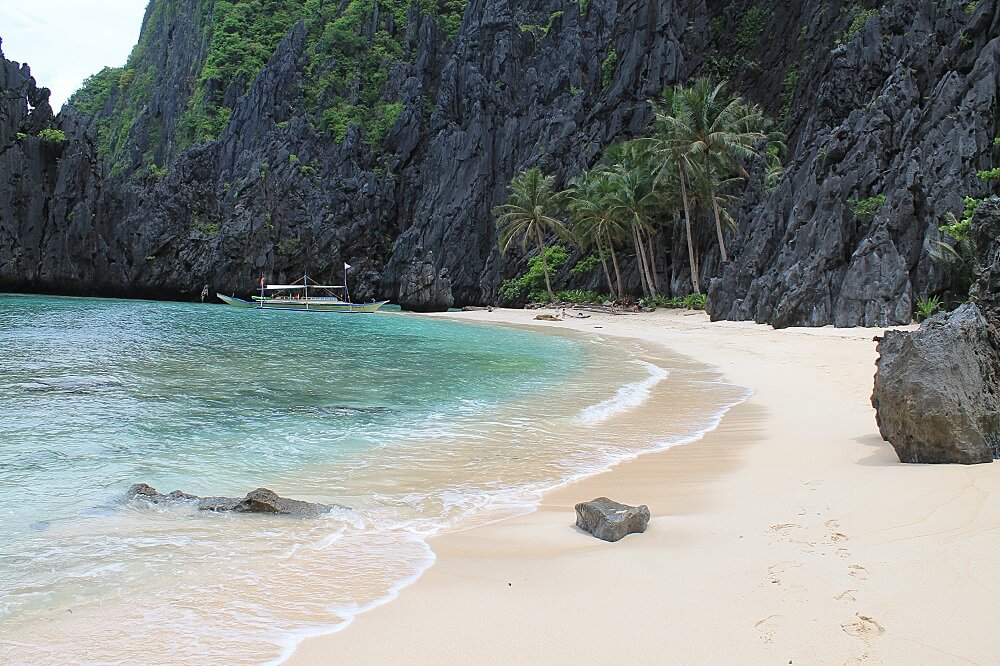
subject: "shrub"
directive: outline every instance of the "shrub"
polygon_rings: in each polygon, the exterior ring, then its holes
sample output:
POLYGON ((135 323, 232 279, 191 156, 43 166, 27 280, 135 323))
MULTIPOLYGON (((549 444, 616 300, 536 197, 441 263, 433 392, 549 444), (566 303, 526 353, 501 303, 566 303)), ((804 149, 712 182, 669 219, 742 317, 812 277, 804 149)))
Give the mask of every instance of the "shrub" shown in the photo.
POLYGON ((590 255, 577 263, 570 271, 573 275, 581 275, 590 272, 602 264, 598 256, 590 255))
POLYGON ((878 9, 861 9, 855 5, 845 9, 844 11, 855 11, 857 13, 851 23, 845 31, 841 39, 844 43, 853 39, 864 27, 870 18, 878 13, 878 9))
MULTIPOLYGON (((500 288, 500 296, 507 300, 517 300, 527 296, 530 300, 539 301, 547 299, 541 256, 537 255, 528 260, 528 272, 520 278, 504 280, 500 288)), ((568 253, 564 247, 558 245, 545 248, 544 252, 550 273, 557 271, 564 265, 568 257, 568 253)))
POLYGON ((208 237, 212 237, 217 236, 220 231, 220 225, 217 223, 211 223, 198 220, 193 223, 191 227, 193 231, 194 231, 208 237))
POLYGON ((873 222, 879 211, 886 202, 885 195, 881 194, 864 199, 858 200, 849 200, 848 203, 852 208, 855 220, 861 223, 869 224, 873 222))
POLYGON ((764 27, 771 17, 771 12, 756 6, 752 6, 742 17, 737 27, 733 40, 734 44, 738 47, 745 48, 752 48, 757 42, 764 27))
POLYGON ((615 49, 612 49, 608 54, 602 64, 602 85, 604 89, 608 88, 613 80, 617 67, 619 58, 615 49))
POLYGON ((283 239, 277 244, 276 249, 279 254, 288 255, 292 254, 298 250, 300 243, 300 239, 296 237, 288 237, 283 239))
POLYGON ((917 321, 922 321, 933 315, 940 307, 940 299, 936 296, 932 296, 917 301, 915 316, 917 321))
POLYGON ((148 165, 147 172, 149 176, 157 180, 161 180, 168 172, 168 166, 158 167, 154 162, 148 165))
POLYGON ((611 295, 587 290, 565 290, 556 292, 556 301, 569 302, 580 304, 600 304, 614 299, 611 295))
POLYGON ((45 142, 54 143, 63 143, 67 140, 64 131, 53 129, 43 129, 38 134, 38 138, 45 142))
POLYGON ((694 310, 704 310, 706 303, 706 296, 703 294, 690 294, 683 297, 677 296, 673 297, 657 296, 651 299, 644 299, 643 301, 646 305, 665 308, 682 308, 694 310))

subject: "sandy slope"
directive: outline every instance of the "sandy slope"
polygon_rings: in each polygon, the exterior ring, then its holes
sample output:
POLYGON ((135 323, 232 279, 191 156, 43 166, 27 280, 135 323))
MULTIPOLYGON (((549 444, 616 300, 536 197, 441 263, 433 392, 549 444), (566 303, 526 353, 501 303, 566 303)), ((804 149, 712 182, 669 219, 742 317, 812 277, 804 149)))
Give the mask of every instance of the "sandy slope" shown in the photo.
MULTIPOLYGON (((439 561, 395 601, 363 615, 343 632, 304 641, 289 663, 773 663, 997 663, 996 612, 1000 605, 1000 464, 973 466, 903 466, 878 435, 869 401, 875 356, 872 330, 796 329, 779 331, 746 323, 709 323, 704 316, 664 310, 650 314, 592 318, 541 325, 646 339, 719 367, 733 382, 754 388, 755 395, 726 415, 719 428, 697 443, 646 456, 547 495, 540 510, 526 516, 432 539, 439 561), (654 516, 647 532, 612 545, 598 541, 573 528, 575 502, 603 495, 649 506, 654 516)), ((467 320, 529 324, 533 312, 501 311, 455 314, 467 320)), ((657 418, 638 409, 635 418, 657 418)))

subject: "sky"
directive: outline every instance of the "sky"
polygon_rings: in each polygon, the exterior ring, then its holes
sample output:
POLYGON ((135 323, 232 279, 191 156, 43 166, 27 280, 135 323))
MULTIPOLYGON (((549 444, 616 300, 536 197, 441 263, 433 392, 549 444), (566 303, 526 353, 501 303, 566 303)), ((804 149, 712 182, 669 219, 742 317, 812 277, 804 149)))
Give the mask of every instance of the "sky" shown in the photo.
POLYGON ((51 105, 57 113, 62 104, 82 83, 84 79, 107 66, 123 66, 137 41, 147 0, 35 0, 31 2, 17 2, 13 0, 0 0, 0 37, 3 41, 1 49, 7 59, 28 64, 38 86, 52 89, 51 105))

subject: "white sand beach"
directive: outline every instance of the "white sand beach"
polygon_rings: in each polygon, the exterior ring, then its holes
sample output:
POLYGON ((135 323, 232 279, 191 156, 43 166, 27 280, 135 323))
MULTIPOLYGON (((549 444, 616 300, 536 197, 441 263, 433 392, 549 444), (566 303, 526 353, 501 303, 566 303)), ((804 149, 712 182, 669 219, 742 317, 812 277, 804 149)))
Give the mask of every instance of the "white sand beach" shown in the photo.
MULTIPOLYGON (((532 311, 498 310, 443 315, 464 320, 599 332, 612 345, 614 336, 643 339, 717 367, 730 381, 752 388, 755 394, 725 415, 719 427, 697 442, 639 458, 547 494, 537 512, 431 539, 438 562, 395 600, 361 615, 343 631, 303 641, 288 664, 592 663, 769 664, 922 663, 996 663, 995 613, 1000 595, 1000 465, 958 466, 902 465, 878 433, 870 401, 875 357, 874 329, 773 329, 748 323, 710 323, 704 315, 679 310, 534 323, 532 311), (573 504, 600 496, 649 507, 653 517, 646 532, 611 545, 575 529, 573 504)), ((638 408, 632 419, 669 419, 671 415, 638 408)))

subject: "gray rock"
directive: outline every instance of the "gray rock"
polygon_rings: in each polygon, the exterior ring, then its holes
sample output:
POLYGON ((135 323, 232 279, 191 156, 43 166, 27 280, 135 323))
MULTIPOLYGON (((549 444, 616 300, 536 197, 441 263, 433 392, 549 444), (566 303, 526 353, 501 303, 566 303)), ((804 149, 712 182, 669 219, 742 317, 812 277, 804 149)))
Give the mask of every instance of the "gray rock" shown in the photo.
POLYGON ((142 483, 132 485, 125 495, 130 499, 140 499, 157 504, 176 501, 194 502, 200 510, 222 512, 253 513, 266 513, 310 517, 315 517, 327 513, 334 508, 345 509, 349 507, 313 503, 281 497, 269 489, 259 488, 250 492, 243 498, 213 497, 200 497, 177 490, 165 495, 159 493, 151 486, 142 483))
POLYGON ((1000 333, 975 304, 968 303, 951 313, 941 313, 927 319, 916 332, 887 331, 878 345, 879 357, 872 400, 881 434, 893 447, 902 463, 959 463, 966 464, 990 462, 1000 454, 1000 333))
POLYGON ((577 517, 576 522, 577 527, 590 533, 600 539, 611 542, 618 541, 629 534, 644 532, 650 519, 650 513, 646 505, 635 507, 626 505, 601 497, 588 502, 578 503, 575 508, 577 517))
POLYGON ((970 235, 977 248, 977 267, 979 271, 976 282, 972 285, 971 294, 983 310, 994 311, 1000 310, 1000 197, 993 196, 980 205, 973 219, 970 235))
POLYGON ((951 313, 940 313, 924 322, 916 332, 887 331, 877 347, 880 355, 872 400, 881 434, 893 446, 902 462, 947 463, 983 463, 1000 457, 1000 284, 1000 198, 993 197, 981 205, 972 221, 970 237, 976 242, 978 275, 972 289, 975 302, 966 304, 951 313))
POLYGON ((401 281, 396 300, 402 308, 417 312, 439 311, 446 310, 455 304, 447 269, 438 269, 433 262, 433 253, 429 253, 423 261, 412 264, 401 281))

